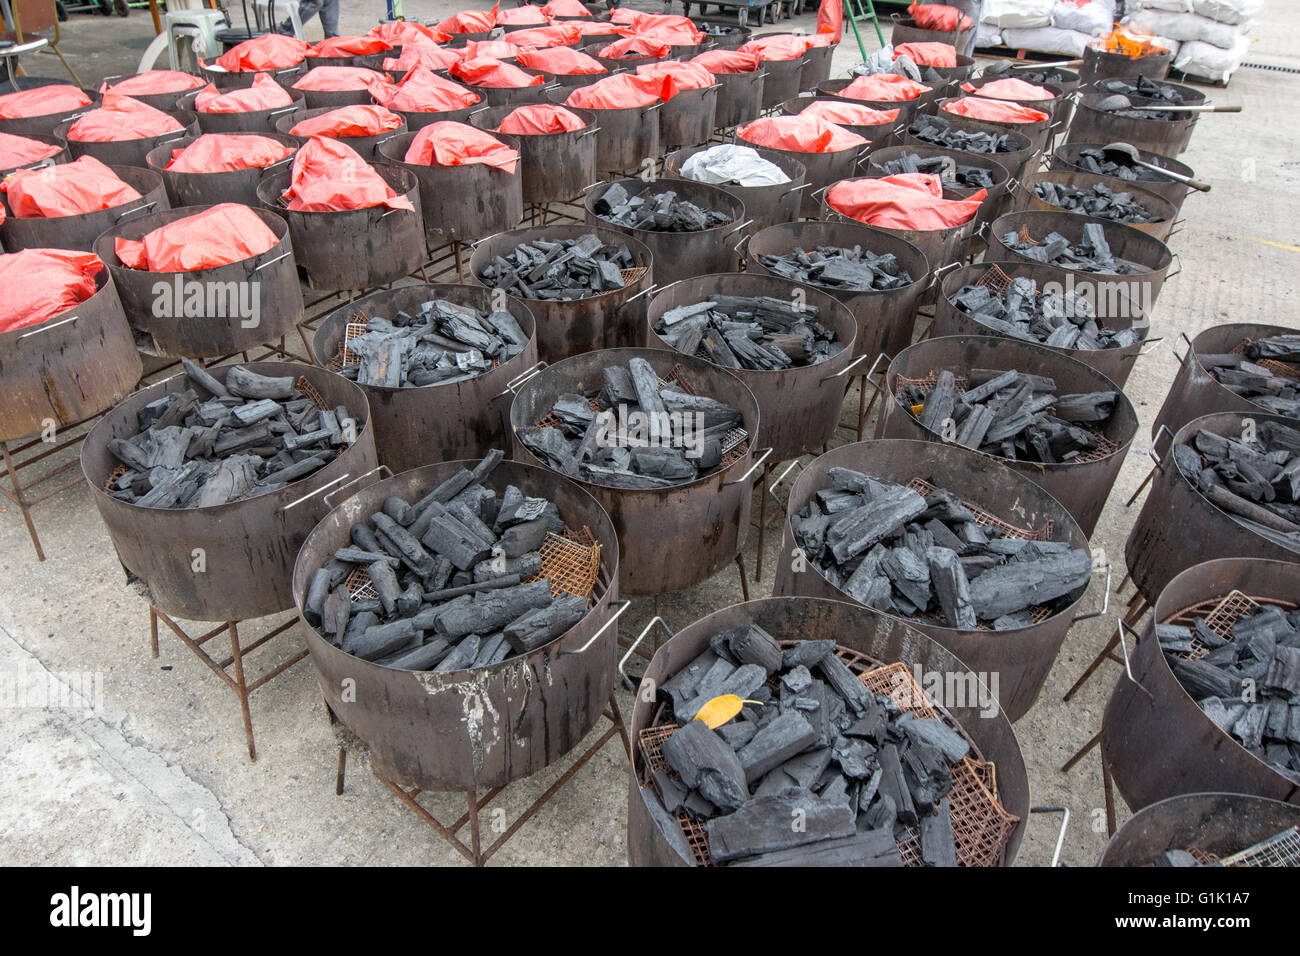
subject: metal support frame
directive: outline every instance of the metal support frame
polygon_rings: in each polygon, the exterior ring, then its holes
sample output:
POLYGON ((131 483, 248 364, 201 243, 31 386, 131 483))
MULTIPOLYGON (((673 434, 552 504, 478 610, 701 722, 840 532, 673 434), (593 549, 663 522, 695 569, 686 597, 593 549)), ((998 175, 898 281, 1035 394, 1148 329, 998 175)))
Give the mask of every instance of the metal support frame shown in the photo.
POLYGON ((1121 628, 1126 625, 1136 633, 1136 627, 1152 606, 1139 591, 1130 599, 1127 611, 1121 624, 1117 626, 1107 643, 1095 657, 1086 669, 1063 696, 1062 700, 1068 702, 1088 681, 1100 666, 1104 660, 1109 660, 1121 665, 1125 665, 1125 660, 1116 655, 1115 651, 1121 641, 1121 628))
MULTIPOLYGON (((57 453, 81 445, 89 431, 88 427, 69 438, 47 442, 42 436, 19 440, 18 444, 0 440, 0 455, 4 468, 2 478, 8 479, 8 486, 0 481, 0 495, 17 507, 22 515, 38 560, 43 562, 46 558, 32 514, 33 507, 81 483, 83 479, 79 475, 33 495, 35 489, 78 467, 80 460, 79 454, 71 460, 55 466, 25 485, 20 479, 19 472, 57 453)), ((76 430, 102 417, 102 412, 70 425, 61 426, 61 431, 76 430)))
POLYGON ((1116 829, 1116 820, 1113 783, 1112 777, 1104 756, 1099 749, 1101 734, 1099 730, 1091 739, 1062 765, 1061 772, 1067 773, 1090 752, 1094 749, 1098 749, 1099 761, 1101 766, 1104 800, 1108 837, 1114 836, 1116 829))
POLYGON ((223 680, 239 701, 250 760, 256 760, 256 754, 249 699, 253 692, 308 656, 308 651, 305 646, 290 658, 283 661, 256 679, 249 681, 244 666, 245 657, 277 636, 291 629, 299 620, 296 612, 287 620, 247 645, 241 644, 238 626, 247 621, 226 621, 198 636, 189 635, 172 617, 150 604, 150 646, 153 659, 159 658, 159 631, 158 624, 160 620, 205 664, 223 680), (222 633, 229 633, 230 655, 219 660, 210 654, 204 645, 222 633), (233 666, 234 677, 227 670, 233 666))

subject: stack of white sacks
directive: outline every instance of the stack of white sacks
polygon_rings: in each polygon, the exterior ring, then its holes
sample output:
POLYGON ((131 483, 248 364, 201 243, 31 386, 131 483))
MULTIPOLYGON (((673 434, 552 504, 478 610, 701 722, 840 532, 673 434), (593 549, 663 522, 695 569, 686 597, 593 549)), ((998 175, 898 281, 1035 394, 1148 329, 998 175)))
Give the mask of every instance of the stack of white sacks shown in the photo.
POLYGON ((1263 5, 1263 0, 1130 0, 1128 23, 1135 28, 1177 42, 1173 68, 1197 77, 1225 82, 1247 57, 1251 42, 1248 34, 1263 5))
POLYGON ((1109 33, 1116 19, 1116 0, 985 0, 976 46, 985 47, 1001 46, 1057 54, 1071 58, 1081 57, 1086 46, 1109 33))

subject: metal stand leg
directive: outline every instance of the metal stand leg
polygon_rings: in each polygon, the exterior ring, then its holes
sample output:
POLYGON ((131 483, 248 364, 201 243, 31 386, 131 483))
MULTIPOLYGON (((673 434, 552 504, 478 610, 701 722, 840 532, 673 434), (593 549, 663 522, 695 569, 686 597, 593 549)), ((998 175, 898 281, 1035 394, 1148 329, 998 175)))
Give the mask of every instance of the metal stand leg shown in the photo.
MULTIPOLYGON (((1110 660, 1121 665, 1124 661, 1114 653, 1120 642, 1120 629, 1118 625, 1107 643, 1063 697, 1063 701, 1069 701, 1090 678, 1104 660, 1110 660)), ((1133 629, 1151 607, 1141 595, 1137 594, 1130 602, 1129 609, 1124 620, 1133 629)))
POLYGON ((235 673, 235 690, 240 704, 250 759, 256 760, 256 754, 249 703, 249 691, 245 679, 243 664, 243 655, 240 648, 237 624, 233 621, 228 624, 233 662, 235 673))
POLYGON ((746 571, 743 556, 738 553, 735 560, 738 567, 743 600, 749 602, 750 598, 746 571))
POLYGON ((1062 773, 1067 773, 1085 756, 1094 749, 1098 749, 1099 759, 1101 765, 1104 800, 1108 836, 1113 836, 1115 832, 1115 807, 1112 777, 1104 756, 1099 749, 1101 734, 1100 730, 1074 754, 1061 768, 1062 773))
POLYGON ((769 474, 767 465, 765 462, 762 472, 760 483, 760 509, 758 531, 756 566, 754 577, 756 583, 760 581, 762 573, 766 525, 767 499, 767 491, 769 474))
POLYGON ((335 792, 338 795, 342 795, 344 790, 347 754, 346 748, 340 746, 339 750, 335 792))

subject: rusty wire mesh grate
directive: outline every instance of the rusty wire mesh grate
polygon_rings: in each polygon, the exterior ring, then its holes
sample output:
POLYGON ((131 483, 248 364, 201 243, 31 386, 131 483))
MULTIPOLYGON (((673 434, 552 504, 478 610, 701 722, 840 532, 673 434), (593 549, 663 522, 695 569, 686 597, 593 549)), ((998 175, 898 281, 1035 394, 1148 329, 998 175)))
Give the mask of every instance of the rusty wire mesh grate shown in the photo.
POLYGON ((128 473, 131 469, 127 466, 123 464, 119 464, 110 472, 105 482, 104 490, 111 493, 114 489, 115 482, 124 475, 128 473))
POLYGON ((1221 865, 1231 867, 1252 867, 1259 868, 1300 866, 1300 829, 1294 826, 1235 854, 1221 858, 1221 865))
POLYGON ((319 410, 328 410, 330 407, 318 390, 315 387, 305 376, 300 376, 296 381, 294 387, 301 393, 312 401, 319 410))
MULTIPOLYGON (((953 787, 949 793, 950 813, 959 865, 970 867, 999 865, 1019 817, 1008 812, 998 800, 995 765, 984 760, 975 744, 951 716, 932 704, 906 664, 899 662, 885 665, 857 651, 837 645, 836 654, 874 694, 890 697, 901 710, 914 712, 919 718, 941 719, 969 742, 975 757, 968 756, 953 767, 953 787)), ((662 756, 662 743, 678 729, 674 722, 660 723, 667 708, 660 707, 653 725, 640 732, 637 743, 644 770, 643 786, 650 772, 658 771, 677 778, 662 756)), ((675 816, 700 866, 711 866, 707 836, 702 824, 683 811, 675 816)), ((921 866, 919 827, 910 827, 898 845, 904 866, 921 866)), ((786 640, 780 643, 787 648, 798 642, 786 640)))
POLYGON ((1197 618, 1203 618, 1207 628, 1228 642, 1234 641, 1233 628, 1239 618, 1256 612, 1266 605, 1273 605, 1289 612, 1300 606, 1294 603, 1270 598, 1253 598, 1234 588, 1226 597, 1204 601, 1176 613, 1161 623, 1185 626, 1192 629, 1192 650, 1188 652, 1181 651, 1167 652, 1180 659, 1200 659, 1212 650, 1204 644, 1196 634, 1194 623, 1197 618))
MULTIPOLYGON (((1295 379, 1300 379, 1300 369, 1293 364, 1271 359, 1250 360, 1278 376, 1295 379)), ((1240 344, 1228 354, 1244 354, 1246 347, 1255 340, 1249 337, 1242 340, 1240 344)))
POLYGON ((600 567, 601 549, 590 529, 585 526, 579 531, 573 532, 566 530, 564 534, 548 533, 539 550, 543 567, 538 574, 526 579, 525 583, 547 578, 550 582, 552 597, 558 597, 562 593, 586 599, 591 604, 600 567))
MULTIPOLYGON (((960 503, 975 515, 977 524, 999 528, 1008 537, 1036 541, 1051 541, 1054 524, 1051 519, 1037 529, 1029 529, 1014 525, 1000 518, 968 500, 959 498, 960 503)), ((927 498, 936 491, 936 486, 927 480, 917 476, 907 482, 906 486, 927 498)))
POLYGON ((1012 278, 997 265, 992 265, 973 285, 989 288, 997 294, 1003 296, 1012 283, 1012 278))

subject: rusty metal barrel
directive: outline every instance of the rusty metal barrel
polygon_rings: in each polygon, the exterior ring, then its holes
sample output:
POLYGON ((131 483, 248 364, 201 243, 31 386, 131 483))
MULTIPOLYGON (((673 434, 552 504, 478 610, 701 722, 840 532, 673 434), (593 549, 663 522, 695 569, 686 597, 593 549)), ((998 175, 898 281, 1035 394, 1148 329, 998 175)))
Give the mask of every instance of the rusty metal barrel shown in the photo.
POLYGON ((1237 412, 1243 415, 1268 414, 1267 409, 1250 401, 1222 385, 1204 365, 1200 356, 1233 353, 1243 348, 1248 342, 1266 337, 1295 334, 1295 328, 1272 325, 1245 323, 1232 323, 1206 328, 1189 341, 1183 333, 1188 350, 1181 359, 1179 369, 1151 426, 1152 438, 1164 431, 1176 432, 1192 419, 1218 412, 1237 412))
POLYGON ((1023 133, 995 129, 990 126, 980 131, 977 121, 972 121, 963 129, 987 132, 1000 136, 1006 136, 1013 149, 1003 152, 982 153, 939 146, 916 135, 923 127, 954 128, 947 120, 949 114, 938 116, 922 114, 901 133, 898 145, 941 149, 961 161, 971 158, 986 157, 1004 166, 1014 179, 1024 174, 1030 163, 1038 154, 1038 147, 1023 133))
MULTIPOLYGON (((519 168, 510 172, 482 163, 447 166, 404 162, 406 153, 417 133, 401 133, 387 138, 378 148, 389 169, 399 170, 419 185, 418 196, 411 197, 422 211, 424 237, 432 246, 454 241, 468 242, 495 231, 513 228, 523 219, 522 173, 519 168)), ((518 149, 518 138, 503 134, 493 134, 512 148, 518 149)), ((406 272, 412 271, 418 264, 418 259, 406 272)))
MULTIPOLYGON (((180 172, 167 169, 174 150, 183 149, 193 143, 198 137, 186 137, 152 149, 146 158, 149 169, 160 175, 171 203, 176 206, 203 205, 231 202, 252 206, 258 205, 257 186, 266 171, 293 163, 294 153, 266 166, 253 166, 235 170, 212 172, 180 172)), ((227 134, 237 136, 254 136, 268 138, 295 152, 300 145, 296 138, 277 133, 259 132, 227 134)))
POLYGON ((713 74, 719 86, 715 117, 716 126, 720 129, 728 129, 750 122, 759 116, 763 108, 764 87, 766 74, 761 63, 755 70, 745 72, 713 74))
POLYGON ((622 271, 624 287, 579 299, 520 299, 531 311, 536 324, 538 354, 542 360, 552 363, 568 357, 602 349, 640 346, 644 344, 644 327, 646 312, 646 291, 654 287, 654 258, 649 248, 639 241, 609 227, 578 224, 519 229, 490 236, 476 243, 469 264, 470 275, 476 283, 487 285, 482 269, 496 257, 508 255, 520 244, 538 241, 575 240, 587 234, 594 234, 607 244, 626 245, 636 265, 622 271))
MULTIPOLYGON (((1175 112, 1172 119, 1165 119, 1156 114, 1145 117, 1124 116, 1097 108, 1100 103, 1112 94, 1103 88, 1085 86, 1075 108, 1075 113, 1067 135, 1067 142, 1125 142, 1139 149, 1175 157, 1186 150, 1200 115, 1196 113, 1175 112)), ((1198 105, 1205 102, 1206 94, 1191 87, 1167 83, 1163 85, 1176 89, 1183 96, 1183 105, 1198 105)), ((1134 96, 1134 106, 1160 106, 1160 101, 1134 96)))
MULTIPOLYGON (((763 82, 761 106, 763 110, 771 109, 801 92, 801 82, 806 55, 786 60, 761 59, 761 67, 765 75, 763 82)), ((765 35, 761 34, 754 37, 755 41, 765 35)))
MULTIPOLYGON (((1154 221, 1147 223, 1126 221, 1122 224, 1146 233, 1163 242, 1167 242, 1173 229, 1178 212, 1174 205, 1156 193, 1148 191, 1138 184, 1127 184, 1121 189, 1114 188, 1114 178, 1087 173, 1046 170, 1026 174, 1012 198, 1011 210, 1068 212, 1064 207, 1052 204, 1036 195, 1034 189, 1040 182, 1086 190, 1090 190, 1099 185, 1112 190, 1131 194, 1133 201, 1141 205, 1154 221)), ((1093 221, 1113 222, 1117 220, 1070 211, 1070 215, 1082 215, 1093 221)))
POLYGON ((302 91, 286 90, 292 100, 291 105, 271 109, 226 113, 200 111, 196 109, 195 101, 199 91, 187 94, 179 100, 179 109, 194 111, 201 133, 231 133, 242 132, 273 133, 277 131, 276 121, 285 115, 302 112, 305 108, 305 100, 302 91))
MULTIPOLYGON (((594 112, 579 108, 565 107, 585 124, 577 130, 531 134, 508 134, 520 154, 519 169, 523 202, 544 203, 570 200, 580 195, 584 188, 596 180, 596 155, 599 130, 594 112)), ((488 107, 475 112, 469 121, 474 126, 497 135, 502 122, 517 107, 488 107)), ((507 224, 500 224, 489 216, 479 229, 480 235, 515 227, 522 219, 522 207, 519 217, 507 224)))
MULTIPOLYGON (((1252 530, 1210 501, 1184 476, 1170 450, 1172 445, 1152 448, 1152 456, 1158 464, 1146 498, 1125 542, 1125 561, 1134 585, 1146 600, 1154 604, 1176 575, 1204 559, 1208 547, 1212 547, 1214 556, 1264 559, 1300 563, 1300 553, 1252 530)), ((1173 444, 1190 444, 1201 429, 1238 440, 1249 423, 1273 422, 1293 428, 1297 422, 1282 416, 1254 413, 1223 412, 1205 415, 1192 420, 1172 434, 1173 444)))
POLYGON ((190 206, 149 214, 111 228, 95 240, 93 252, 109 267, 129 323, 137 332, 137 346, 155 356, 203 358, 229 355, 257 345, 273 342, 292 332, 303 315, 303 303, 287 222, 266 209, 253 209, 277 238, 276 244, 262 254, 214 268, 175 272, 156 272, 125 267, 115 252, 115 239, 139 240, 154 229, 212 208, 190 206), (185 305, 195 297, 203 298, 204 307, 194 312, 185 305), (163 295, 157 293, 161 284, 170 290, 163 295))
POLYGON ((720 84, 715 83, 705 88, 679 90, 666 102, 658 114, 660 128, 659 141, 662 150, 705 144, 709 141, 715 127, 720 84))
POLYGON ((1053 349, 1012 339, 983 335, 926 339, 901 351, 889 365, 884 386, 884 407, 877 420, 876 437, 919 439, 948 443, 940 434, 926 427, 897 399, 906 385, 918 384, 925 389, 940 371, 951 370, 958 379, 964 379, 971 369, 1017 370, 1051 378, 1056 383, 1056 395, 1112 391, 1118 394, 1110 419, 1095 426, 1096 446, 1070 462, 1047 464, 988 455, 1042 487, 1066 508, 1089 536, 1095 528, 1138 427, 1137 413, 1118 385, 1094 369, 1053 349))
POLYGON ((42 168, 46 166, 71 162, 71 156, 65 140, 50 134, 25 134, 23 138, 54 147, 58 147, 58 152, 39 160, 17 166, 5 167, 0 165, 0 179, 19 169, 42 168))
MULTIPOLYGON (((357 425, 357 440, 317 472, 277 490, 212 507, 181 509, 147 508, 114 499, 105 490, 119 463, 107 448, 111 440, 135 435, 139 429, 137 415, 145 405, 185 385, 175 377, 139 390, 105 415, 84 439, 81 456, 82 471, 123 566, 137 578, 150 604, 169 615, 192 621, 238 621, 283 611, 294 606, 291 576, 298 549, 328 508, 323 497, 376 469, 375 449, 365 396, 356 385, 321 369, 295 363, 257 362, 243 366, 262 375, 304 378, 329 408, 345 406, 357 425), (205 571, 194 571, 194 549, 202 549, 205 571)), ((223 382, 230 366, 215 366, 208 371, 223 382)))
POLYGON ((1168 850, 1195 850, 1204 859, 1230 858, 1300 824, 1300 807, 1275 800, 1238 793, 1184 793, 1148 805, 1128 819, 1110 839, 1096 866, 1103 867, 1146 867, 1168 850))
POLYGON ((733 271, 739 261, 735 246, 739 241, 739 234, 746 226, 744 205, 740 199, 716 186, 688 180, 663 180, 647 183, 639 179, 626 179, 607 184, 597 184, 586 192, 584 201, 587 223, 614 229, 643 243, 653 253, 656 281, 663 284, 702 274, 733 271), (678 201, 691 202, 702 209, 723 212, 729 221, 707 229, 691 232, 665 232, 619 225, 596 214, 593 208, 601 196, 614 185, 621 185, 630 195, 645 194, 657 196, 666 192, 675 192, 678 201))
MULTIPOLYGON (((602 173, 623 173, 640 169, 644 159, 656 159, 661 153, 658 113, 664 105, 661 100, 644 106, 610 109, 589 108, 600 131, 596 137, 596 169, 602 173)), ((563 88, 548 92, 547 101, 563 106, 573 89, 563 88)))
MULTIPOLYGON (((1175 257, 1166 244, 1153 236, 1125 224, 1101 222, 1102 232, 1113 256, 1133 264, 1138 271, 1122 274, 1091 273, 1054 266, 1063 284, 1068 275, 1092 275, 1108 277, 1110 281, 1129 285, 1129 298, 1142 304, 1147 311, 1153 309, 1175 257)), ((986 258, 991 260, 1034 261, 1003 244, 1002 239, 1006 234, 1027 235, 1033 242, 1040 242, 1053 232, 1065 237, 1073 246, 1081 242, 1090 219, 1061 211, 1031 211, 1006 213, 991 223, 987 231, 988 249, 986 258)))
MULTIPOLYGON (((647 801, 658 799, 650 785, 645 753, 638 742, 654 723, 660 699, 654 690, 709 648, 710 639, 722 631, 754 624, 781 641, 831 640, 865 658, 865 667, 902 663, 910 673, 970 674, 969 664, 912 626, 862 606, 811 597, 774 597, 737 604, 714 612, 681 629, 657 649, 641 680, 631 715, 632 760, 629 770, 628 829, 628 861, 631 866, 678 866, 697 865, 675 849, 685 841, 667 836, 648 808, 647 801)), ((997 768, 997 800, 1016 820, 1007 836, 1000 863, 1009 867, 1016 858, 1028 822, 1030 790, 1022 753, 1010 722, 1002 711, 990 714, 969 702, 943 707, 983 759, 997 768)))
MULTIPOLYGON (((1161 177, 1153 171, 1134 166, 1134 171, 1144 178, 1131 180, 1108 176, 1102 178, 1114 189, 1121 190, 1135 186, 1158 195, 1172 204, 1176 213, 1180 212, 1184 201, 1193 190, 1183 182, 1161 177)), ((1071 171, 1086 172, 1080 164, 1081 153, 1085 150, 1100 150, 1112 140, 1105 143, 1095 143, 1071 142, 1062 144, 1055 149, 1051 158, 1050 169, 1071 171)), ((1141 160, 1190 178, 1196 178, 1192 168, 1176 159, 1139 149, 1139 156, 1141 160)))
MULTIPOLYGON (((57 128, 99 105, 102 96, 95 89, 81 88, 82 92, 91 100, 90 104, 59 112, 16 118, 0 118, 0 132, 16 135, 28 136, 39 135, 53 135, 66 142, 66 138, 56 132, 57 128)), ((71 85, 69 84, 50 84, 54 85, 71 85)))
POLYGON ((10 441, 38 434, 51 419, 59 426, 73 425, 113 406, 135 388, 143 366, 109 271, 102 268, 95 277, 96 291, 81 303, 36 325, 0 332, 0 384, 6 399, 0 407, 0 441, 10 441))
MULTIPOLYGON (((302 94, 307 110, 320 108, 333 109, 354 105, 367 105, 375 102, 368 86, 362 85, 352 89, 332 90, 315 90, 295 86, 291 83, 285 86, 293 94, 302 94)), ((373 69, 374 79, 386 82, 390 79, 387 73, 373 69)))
POLYGON ((14 217, 6 199, 0 198, 0 206, 5 216, 0 225, 0 240, 8 253, 31 248, 57 248, 89 251, 100 234, 118 224, 152 211, 161 211, 170 208, 163 179, 157 172, 132 166, 113 166, 112 170, 119 178, 140 193, 140 198, 113 207, 80 214, 51 217, 14 217))
POLYGON ((1047 107, 1038 111, 1045 114, 1045 119, 1026 122, 986 120, 974 119, 948 111, 944 107, 965 98, 964 95, 937 99, 928 108, 933 115, 940 116, 949 121, 954 129, 984 130, 996 133, 1016 132, 1028 138, 1036 153, 1044 151, 1048 146, 1056 121, 1051 113, 1051 100, 1044 105, 1047 107))
POLYGON ((797 248, 809 252, 826 246, 852 250, 856 245, 876 256, 894 254, 901 269, 912 277, 912 282, 899 289, 879 291, 844 291, 810 285, 832 295, 848 306, 858 323, 856 354, 873 360, 883 352, 890 358, 911 343, 917 306, 931 282, 930 266, 923 252, 913 244, 887 232, 855 222, 810 220, 771 226, 753 235, 748 242, 746 269, 764 274, 775 274, 759 260, 761 255, 785 256, 797 248))
MULTIPOLYGON (((511 484, 527 495, 552 499, 569 528, 589 528, 601 549, 601 568, 594 605, 580 621, 556 639, 531 652, 483 668, 435 673, 389 668, 361 660, 330 644, 315 628, 303 622, 307 645, 327 707, 367 745, 374 771, 387 781, 434 791, 483 791, 539 771, 579 744, 600 718, 613 684, 618 631, 612 607, 618 596, 619 550, 612 523, 597 501, 573 482, 538 467, 507 461, 498 464, 482 483, 500 494, 511 484), (344 694, 345 679, 355 682, 356 694, 344 694)), ((342 501, 306 536, 293 571, 293 594, 300 611, 313 573, 350 541, 350 527, 369 518, 392 495, 414 502, 472 461, 447 461, 407 471, 369 486, 342 501)))
POLYGON ((851 367, 865 362, 865 356, 856 357, 857 320, 845 305, 827 293, 774 276, 746 273, 734 273, 701 276, 676 282, 651 296, 647 320, 647 342, 651 347, 676 350, 656 332, 655 326, 667 310, 707 301, 718 295, 756 297, 767 296, 787 301, 798 298, 818 310, 815 322, 829 329, 843 350, 820 363, 781 370, 758 370, 726 368, 749 388, 758 404, 763 430, 762 443, 772 448, 771 462, 779 462, 817 450, 835 435, 851 367))
POLYGON ((103 142, 80 141, 68 138, 69 131, 75 120, 66 120, 55 127, 54 134, 67 140, 70 152, 74 159, 87 154, 110 166, 129 166, 146 167, 146 156, 154 148, 187 136, 196 136, 199 131, 196 115, 190 111, 176 110, 167 113, 180 124, 182 128, 155 136, 103 142))
MULTIPOLYGON (((828 598, 858 604, 802 557, 789 517, 802 511, 818 490, 830 485, 829 468, 844 467, 900 485, 918 478, 951 491, 990 514, 994 519, 1025 533, 1039 533, 1049 527, 1051 540, 1068 542, 1072 548, 1088 548, 1087 537, 1064 506, 1043 489, 996 459, 957 446, 895 439, 843 445, 813 460, 800 474, 789 495, 782 542, 772 594, 828 598), (801 558, 796 571, 795 555, 801 558)), ((1025 628, 999 631, 981 629, 967 630, 948 627, 941 620, 905 622, 956 655, 986 681, 1011 722, 1020 719, 1035 702, 1088 588, 1083 586, 1067 606, 1025 628)))
MULTIPOLYGON (((345 143, 369 163, 380 159, 379 146, 390 139, 408 132, 404 119, 402 125, 396 129, 369 136, 360 136, 338 137, 341 142, 345 143)), ((290 131, 299 123, 332 112, 334 108, 318 108, 301 110, 279 116, 274 123, 274 130, 297 140, 300 145, 304 145, 311 137, 294 134, 290 131)))
POLYGON ((809 47, 805 54, 799 80, 799 90, 804 91, 815 91, 819 84, 829 80, 832 67, 832 59, 836 46, 830 43, 809 47))
POLYGON ((1139 341, 1130 346, 1094 350, 1068 349, 1039 343, 1042 347, 1076 360, 1096 370, 1121 388, 1125 385, 1150 331, 1150 320, 1140 304, 1129 299, 1122 287, 1111 288, 1105 279, 1086 275, 1067 277, 1066 283, 1060 284, 1058 271, 1039 263, 985 261, 959 268, 942 278, 931 337, 960 336, 1004 336, 1002 332, 959 309, 951 300, 964 286, 984 284, 996 289, 1004 284, 1004 279, 1028 278, 1036 284, 1038 291, 1074 292, 1092 303, 1100 327, 1118 330, 1132 327, 1140 333, 1139 341))
POLYGON ((307 283, 313 289, 329 291, 365 289, 395 281, 416 272, 425 259, 425 239, 421 209, 421 192, 413 172, 390 163, 374 163, 373 168, 395 193, 412 203, 412 210, 382 204, 358 209, 334 211, 303 211, 288 209, 278 201, 290 183, 291 171, 283 167, 265 173, 257 188, 258 199, 267 210, 273 210, 287 222, 297 265, 305 274, 307 283))
MULTIPOLYGON (((950 157, 959 165, 978 168, 986 171, 993 182, 992 187, 986 189, 987 195, 976 216, 977 225, 995 218, 1002 213, 1011 195, 1011 174, 1005 166, 985 154, 958 153, 937 147, 908 145, 904 146, 891 146, 871 151, 867 158, 866 175, 873 177, 882 177, 890 174, 886 171, 885 164, 896 161, 906 154, 922 158, 950 157)), ((977 192, 979 187, 971 187, 948 183, 948 188, 955 198, 969 198, 977 192)))
POLYGON ((264 74, 269 76, 280 85, 289 88, 299 77, 307 72, 307 65, 305 60, 295 65, 276 69, 262 70, 229 71, 213 66, 200 66, 200 75, 220 90, 244 89, 252 86, 257 76, 264 74))
MULTIPOLYGON (((800 215, 804 218, 819 218, 821 205, 821 195, 834 183, 853 177, 872 148, 871 143, 853 145, 841 150, 822 152, 810 152, 769 147, 773 152, 796 159, 805 165, 808 188, 802 192, 800 202, 800 215)), ((736 142, 741 145, 756 146, 741 138, 737 138, 736 142)))
POLYGON ((619 591, 625 595, 647 596, 670 593, 701 582, 731 563, 742 551, 748 531, 754 478, 765 456, 756 454, 755 444, 762 440, 757 402, 748 388, 734 375, 701 360, 658 349, 622 348, 586 353, 554 363, 517 386, 510 413, 515 459, 532 464, 543 464, 521 441, 519 434, 538 425, 561 395, 601 389, 604 368, 638 358, 646 359, 661 379, 677 381, 694 393, 716 399, 740 411, 746 438, 732 450, 728 465, 693 481, 655 490, 629 490, 579 481, 601 504, 612 519, 618 535, 620 552, 619 591))
MULTIPOLYGON (((750 146, 764 159, 780 168, 791 181, 784 183, 765 186, 743 186, 732 183, 715 184, 744 203, 746 218, 752 220, 754 230, 759 230, 778 223, 791 222, 797 219, 799 214, 800 194, 811 188, 806 179, 806 166, 789 153, 750 146)), ((664 157, 664 175, 669 179, 693 181, 681 174, 682 165, 692 156, 713 147, 702 146, 675 150, 664 157)))
MULTIPOLYGON (((1126 803, 1135 811, 1166 798, 1189 792, 1220 791, 1255 795, 1300 806, 1300 791, 1295 782, 1247 750, 1208 716, 1177 679, 1154 633, 1154 625, 1149 623, 1135 647, 1126 644, 1127 670, 1121 673, 1104 711, 1100 743, 1102 757, 1126 803)), ((1227 614, 1234 615, 1252 602, 1294 610, 1300 593, 1300 567, 1293 558, 1289 562, 1239 557, 1207 561, 1188 567, 1165 584, 1155 602, 1152 622, 1190 624, 1194 618, 1207 616, 1232 596, 1227 614)))
MULTIPOLYGON (((369 401, 378 461, 397 473, 442 460, 485 456, 491 449, 508 446, 508 384, 537 363, 537 343, 532 313, 520 300, 505 296, 504 309, 511 314, 530 338, 523 351, 482 374, 462 381, 416 387, 390 387, 357 383, 369 401)), ((312 349, 314 361, 338 375, 349 322, 366 322, 361 316, 390 318, 399 310, 415 315, 423 302, 438 298, 486 312, 495 310, 491 291, 478 286, 420 284, 371 293, 326 315, 314 335, 312 349)))
POLYGON ((1173 57, 1173 52, 1163 49, 1137 57, 1121 52, 1110 52, 1093 44, 1085 48, 1079 75, 1080 83, 1086 85, 1103 79, 1131 78, 1140 75, 1152 80, 1161 81, 1167 76, 1173 57))
MULTIPOLYGON (((874 152, 893 143, 898 132, 905 126, 900 116, 874 124, 858 124, 836 123, 836 125, 868 140, 874 152)), ((841 97, 824 96, 813 94, 802 94, 781 104, 781 113, 785 115, 797 115, 817 103, 831 103, 841 105, 863 105, 841 97)), ((893 112, 892 108, 886 112, 893 112)))

